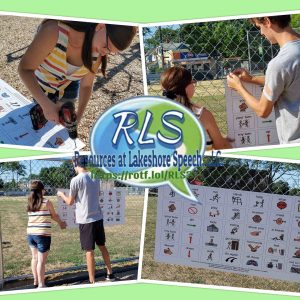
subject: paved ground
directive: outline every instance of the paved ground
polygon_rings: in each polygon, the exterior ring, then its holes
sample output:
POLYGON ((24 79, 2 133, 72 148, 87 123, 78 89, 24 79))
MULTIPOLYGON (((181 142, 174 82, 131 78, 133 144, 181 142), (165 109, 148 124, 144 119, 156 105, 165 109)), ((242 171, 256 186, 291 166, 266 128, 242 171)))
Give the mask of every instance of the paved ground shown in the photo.
MULTIPOLYGON (((46 283, 49 287, 66 286, 75 286, 85 284, 89 284, 88 278, 88 274, 86 270, 82 271, 76 272, 70 272, 66 274, 60 274, 50 275, 46 276, 46 283)), ((129 265, 113 267, 116 277, 115 282, 128 281, 137 279, 138 266, 137 262, 129 265)), ((27 289, 33 289, 33 279, 29 279, 6 283, 4 287, 3 291, 22 290, 27 289)), ((103 270, 101 270, 96 272, 96 282, 104 284, 108 282, 105 279, 103 270)))
MULTIPOLYGON (((129 49, 116 56, 110 56, 108 65, 107 80, 102 77, 101 73, 97 74, 94 86, 94 91, 89 103, 87 109, 79 127, 79 138, 88 145, 84 150, 89 150, 89 134, 92 127, 97 118, 108 108, 114 104, 126 98, 143 94, 142 71, 141 65, 139 40, 138 35, 129 49)), ((12 86, 31 100, 31 96, 18 76, 17 70, 20 59, 33 38, 41 19, 10 16, 0 16, 0 78, 12 86)))

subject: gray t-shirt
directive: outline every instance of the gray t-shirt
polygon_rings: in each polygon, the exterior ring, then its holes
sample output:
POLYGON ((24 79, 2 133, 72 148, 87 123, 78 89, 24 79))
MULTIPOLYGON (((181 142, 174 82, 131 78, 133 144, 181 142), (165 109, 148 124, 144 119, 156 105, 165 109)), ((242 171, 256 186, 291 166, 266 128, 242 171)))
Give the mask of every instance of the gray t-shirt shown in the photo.
POLYGON ((274 102, 274 108, 276 120, 276 126, 279 140, 281 144, 288 143, 293 143, 300 142, 300 40, 294 40, 286 43, 280 50, 277 56, 270 61, 266 72, 265 81, 265 85, 263 93, 267 99, 274 102))
POLYGON ((75 197, 76 211, 75 209, 76 217, 76 223, 81 224, 85 224, 94 222, 103 219, 102 211, 101 210, 99 200, 99 195, 100 185, 99 181, 95 180, 94 182, 87 172, 82 172, 84 173, 79 173, 76 177, 72 178, 70 185, 70 196, 75 197))

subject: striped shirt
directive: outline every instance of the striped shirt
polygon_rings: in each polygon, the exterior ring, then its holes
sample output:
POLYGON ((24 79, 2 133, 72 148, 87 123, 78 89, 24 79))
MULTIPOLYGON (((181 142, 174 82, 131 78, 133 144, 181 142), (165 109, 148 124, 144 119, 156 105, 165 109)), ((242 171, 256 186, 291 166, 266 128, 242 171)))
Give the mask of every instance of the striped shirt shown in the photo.
POLYGON ((36 235, 51 236, 51 229, 52 225, 51 218, 51 214, 47 207, 47 204, 48 200, 44 199, 41 206, 39 210, 34 212, 28 212, 28 219, 27 234, 30 235, 36 235))
MULTIPOLYGON (((48 55, 41 64, 35 71, 36 76, 39 84, 47 94, 59 92, 59 99, 63 98, 64 90, 72 81, 76 81, 81 80, 84 76, 90 72, 84 65, 76 69, 70 74, 68 74, 67 50, 70 27, 63 23, 58 21, 58 39, 56 44, 52 51, 48 55)), ((97 59, 98 55, 93 53, 93 63, 95 63, 97 59)))

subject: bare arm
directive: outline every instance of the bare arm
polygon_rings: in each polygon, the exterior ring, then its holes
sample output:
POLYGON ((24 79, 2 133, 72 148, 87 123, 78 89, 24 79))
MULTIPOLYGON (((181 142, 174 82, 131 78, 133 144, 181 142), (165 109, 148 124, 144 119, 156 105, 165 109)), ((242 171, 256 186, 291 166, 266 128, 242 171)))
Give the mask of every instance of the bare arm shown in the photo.
POLYGON ((77 113, 77 119, 78 123, 79 123, 83 116, 84 112, 92 94, 93 85, 94 77, 95 79, 95 74, 91 73, 88 73, 82 80, 81 78, 79 94, 79 99, 77 113))
POLYGON ((216 123, 215 119, 213 115, 210 111, 206 110, 205 109, 200 119, 212 140, 214 149, 225 149, 232 148, 232 147, 228 139, 223 137, 216 123))
POLYGON ((43 91, 39 85, 34 72, 44 60, 52 50, 55 46, 57 41, 58 35, 58 27, 56 21, 49 21, 43 24, 42 24, 40 29, 24 55, 21 60, 18 69, 19 74, 22 80, 32 95, 35 100, 40 104, 43 110, 46 119, 59 123, 58 112, 59 108, 45 95, 43 91))
POLYGON ((265 84, 265 76, 256 76, 250 75, 248 71, 242 68, 241 68, 233 71, 232 73, 236 75, 240 78, 241 82, 242 81, 264 86, 263 85, 265 84))
MULTIPOLYGON (((82 78, 80 82, 79 99, 77 114, 77 118, 78 122, 79 123, 82 118, 83 115, 87 105, 92 93, 94 79, 96 74, 91 72, 90 72, 82 78)), ((101 57, 100 55, 94 66, 94 70, 97 71, 101 63, 101 57)))
POLYGON ((66 204, 71 205, 75 202, 75 197, 71 196, 66 196, 63 192, 59 191, 57 193, 58 198, 59 197, 61 197, 66 204))
POLYGON ((228 86, 236 90, 241 96, 245 101, 248 106, 255 112, 257 116, 264 118, 267 118, 271 113, 274 105, 274 101, 269 101, 262 93, 262 95, 260 99, 256 99, 253 95, 248 92, 241 82, 240 78, 234 74, 232 73, 227 76, 227 78, 228 86))
POLYGON ((66 227, 66 223, 62 221, 56 212, 54 208, 52 203, 48 200, 47 205, 48 210, 49 210, 51 215, 51 219, 57 222, 59 225, 61 229, 65 229, 66 227))

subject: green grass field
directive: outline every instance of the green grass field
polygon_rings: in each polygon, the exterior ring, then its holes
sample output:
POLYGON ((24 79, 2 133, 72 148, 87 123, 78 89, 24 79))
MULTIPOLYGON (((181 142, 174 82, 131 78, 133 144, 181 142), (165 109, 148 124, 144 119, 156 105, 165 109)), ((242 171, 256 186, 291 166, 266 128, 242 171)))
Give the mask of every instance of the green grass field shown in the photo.
MULTIPOLYGON (((0 204, 4 265, 4 277, 16 276, 31 273, 30 265, 31 253, 26 240, 27 217, 26 208, 27 197, 0 197, 0 204)), ((122 258, 138 256, 139 254, 142 214, 144 195, 138 196, 130 195, 126 197, 126 219, 124 225, 106 226, 106 232, 107 246, 112 260, 122 258)), ((80 246, 78 229, 71 229, 61 230, 55 223, 53 229, 51 250, 48 257, 48 261, 46 267, 49 270, 85 264, 85 255, 80 246)), ((96 262, 102 261, 102 257, 99 251, 96 251, 96 262)), ((46 197, 50 199, 56 207, 56 197, 46 197)))
MULTIPOLYGON (((227 134, 227 120, 226 113, 225 90, 223 80, 212 80, 210 81, 199 81, 196 88, 195 94, 192 100, 196 104, 204 106, 213 113, 220 130, 225 137, 227 134)), ((148 88, 149 95, 157 95, 162 96, 162 90, 160 85, 156 84, 157 85, 149 85, 148 88)))
POLYGON ((148 279, 166 281, 184 282, 191 283, 224 286, 238 287, 260 289, 281 291, 300 292, 300 283, 290 283, 287 281, 272 280, 261 277, 242 275, 217 271, 214 271, 206 269, 194 268, 170 264, 158 263, 154 260, 155 235, 156 221, 156 198, 149 198, 147 216, 146 230, 143 261, 142 276, 143 279, 148 279))

